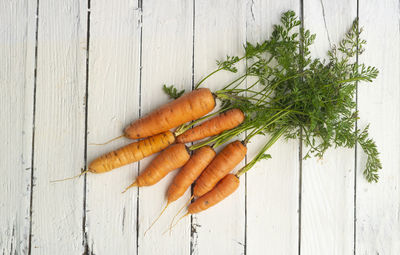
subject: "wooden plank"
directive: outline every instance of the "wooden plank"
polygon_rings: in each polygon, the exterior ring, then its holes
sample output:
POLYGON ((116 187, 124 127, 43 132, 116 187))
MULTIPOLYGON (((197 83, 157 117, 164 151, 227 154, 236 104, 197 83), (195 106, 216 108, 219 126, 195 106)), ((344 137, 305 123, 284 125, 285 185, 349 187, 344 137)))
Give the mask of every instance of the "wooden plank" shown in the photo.
MULTIPOLYGON (((91 1, 89 60, 88 111, 88 162, 105 153, 115 149, 133 141, 126 139, 121 139, 105 146, 96 146, 89 144, 98 143, 119 136, 127 125, 139 116, 140 53, 141 11, 136 2, 128 1, 104 1, 91 1)), ((95 254, 136 254, 137 245, 136 236, 137 193, 135 189, 126 194, 121 194, 122 190, 131 183, 137 174, 137 164, 132 164, 110 172, 99 175, 87 175, 86 215, 89 251, 95 254)))
POLYGON ((377 79, 371 84, 360 83, 358 93, 358 106, 360 114, 359 128, 364 128, 370 123, 370 134, 377 143, 383 168, 380 173, 380 178, 377 184, 368 184, 362 174, 366 161, 366 157, 359 146, 357 152, 356 231, 356 254, 400 254, 400 181, 400 136, 399 132, 400 128, 400 45, 399 20, 400 10, 399 1, 394 0, 388 1, 367 1, 361 0, 359 4, 360 25, 365 28, 361 37, 367 41, 366 52, 359 57, 359 62, 375 66, 379 69, 380 73, 377 79))
MULTIPOLYGON (((194 81, 198 81, 216 68, 215 60, 226 58, 226 55, 243 55, 243 48, 246 38, 246 1, 208 1, 195 1, 194 72, 194 81)), ((191 254, 240 254, 244 253, 245 236, 245 178, 241 178, 241 184, 238 190, 224 201, 202 213, 193 216, 191 254)), ((233 79, 232 73, 219 73, 219 74, 202 84, 214 91, 233 79)), ((238 67, 244 68, 244 64, 238 67)), ((244 162, 237 167, 243 166, 244 162)))
MULTIPOLYGON (((149 0, 143 2, 142 72, 141 91, 141 115, 147 114, 169 100, 162 90, 162 84, 174 84, 180 89, 190 90, 192 77, 193 21, 193 6, 192 1, 181 0, 169 1, 161 1, 149 0)), ((138 254, 188 254, 190 246, 190 218, 186 217, 173 229, 172 236, 162 235, 169 225, 172 218, 176 213, 190 197, 189 193, 170 206, 154 227, 144 237, 144 232, 166 204, 165 195, 168 187, 176 171, 153 186, 139 189, 139 227, 138 254)), ((153 157, 140 161, 140 171, 144 170, 153 157)))
MULTIPOLYGON (((303 161, 301 220, 301 254, 353 254, 354 232, 354 198, 354 149, 332 148, 327 151, 323 159, 313 158, 303 161)), ((304 23, 306 28, 317 34, 315 43, 311 50, 314 57, 325 58, 331 44, 338 44, 352 24, 357 15, 357 2, 353 0, 334 1, 314 0, 304 1, 304 23), (340 12, 340 19, 337 18, 340 12)), ((308 149, 304 145, 303 152, 303 157, 308 149)))
MULTIPOLYGON (((299 172, 299 140, 292 140, 285 142, 282 138, 267 152, 272 155, 272 159, 262 161, 257 163, 247 175, 247 242, 246 244, 247 254, 259 254, 267 250, 272 254, 295 254, 298 250, 298 212, 299 172)), ((289 1, 265 1, 257 0, 250 3, 247 9, 247 40, 250 42, 260 42, 268 38, 272 34, 273 25, 278 23, 282 13, 288 10, 294 10, 298 15, 300 10, 299 1, 295 0, 289 1)), ((249 144, 248 161, 252 158, 268 139, 261 137, 257 137, 249 144)))
POLYGON ((82 242, 83 190, 83 178, 78 180, 52 184, 50 180, 76 175, 84 166, 85 130, 85 99, 86 87, 85 83, 86 55, 86 21, 87 7, 85 1, 66 1, 62 3, 44 0, 40 2, 39 10, 36 103, 34 151, 34 181, 32 205, 32 231, 31 250, 32 254, 83 254, 82 242))
POLYGON ((0 22, 1 26, 0 47, 0 84, 2 96, 0 102, 0 118, 1 124, 0 135, 1 139, 0 146, 0 171, 3 175, 0 179, 0 192, 1 196, 0 209, 0 253, 5 254, 24 254, 28 253, 30 220, 30 194, 31 172, 33 99, 34 84, 36 16, 36 2, 4 1, 0 5, 0 22))

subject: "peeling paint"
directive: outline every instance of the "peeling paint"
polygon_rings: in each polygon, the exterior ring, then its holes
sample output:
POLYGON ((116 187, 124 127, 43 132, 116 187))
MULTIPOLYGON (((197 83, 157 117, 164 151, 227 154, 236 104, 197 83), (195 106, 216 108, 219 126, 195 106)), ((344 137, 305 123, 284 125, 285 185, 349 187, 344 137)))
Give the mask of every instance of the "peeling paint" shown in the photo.
POLYGON ((190 249, 191 247, 190 254, 196 254, 197 249, 198 245, 198 229, 202 226, 196 223, 195 222, 196 218, 192 216, 191 232, 190 249))
POLYGON ((125 222, 126 210, 125 206, 123 209, 122 220, 122 232, 124 232, 125 222))
POLYGON ((15 229, 16 227, 14 222, 12 229, 12 231, 10 243, 11 243, 10 246, 11 244, 10 251, 10 255, 11 255, 14 253, 15 255, 16 251, 16 247, 14 247, 14 243, 16 238, 15 237, 15 229))

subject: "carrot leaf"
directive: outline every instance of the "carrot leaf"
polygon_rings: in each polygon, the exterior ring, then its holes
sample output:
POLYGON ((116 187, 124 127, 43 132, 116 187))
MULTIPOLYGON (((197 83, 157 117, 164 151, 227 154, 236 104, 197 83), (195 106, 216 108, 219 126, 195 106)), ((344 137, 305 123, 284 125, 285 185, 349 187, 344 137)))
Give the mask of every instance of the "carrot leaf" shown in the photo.
POLYGON ((185 90, 184 89, 179 91, 177 89, 174 85, 167 86, 165 83, 163 86, 163 91, 172 99, 176 99, 180 97, 180 96, 184 94, 185 90))

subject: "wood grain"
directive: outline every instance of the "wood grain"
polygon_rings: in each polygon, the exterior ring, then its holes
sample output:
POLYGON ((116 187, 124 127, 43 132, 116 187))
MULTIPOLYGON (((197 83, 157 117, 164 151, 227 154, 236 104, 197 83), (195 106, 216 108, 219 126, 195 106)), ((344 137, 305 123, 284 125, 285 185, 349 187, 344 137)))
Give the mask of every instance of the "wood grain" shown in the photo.
MULTIPOLYGON (((170 100, 161 89, 163 84, 175 84, 177 88, 191 90, 193 31, 193 8, 192 1, 181 0, 169 1, 161 1, 149 0, 143 2, 143 23, 142 74, 141 111, 142 115, 146 114, 170 100)), ((166 191, 176 172, 176 170, 155 185, 139 189, 139 246, 138 250, 139 254, 189 254, 190 242, 190 218, 186 216, 173 230, 172 234, 163 234, 168 227, 172 218, 176 213, 186 202, 190 196, 189 192, 169 207, 156 225, 144 237, 144 233, 151 223, 158 215, 166 203, 166 191)), ((140 171, 144 170, 153 157, 140 161, 140 171)))
MULTIPOLYGON (((354 209, 354 149, 330 148, 322 159, 312 158, 303 161, 302 191, 301 254, 353 254, 354 235, 353 231, 354 209)), ((315 43, 311 50, 314 57, 327 58, 326 54, 332 44, 338 44, 352 24, 353 20, 357 17, 357 2, 353 0, 339 1, 310 0, 304 2, 304 24, 306 28, 317 34, 315 43), (336 18, 339 12, 341 19, 336 18)), ((303 146, 303 157, 307 152, 308 148, 303 146)))
POLYGON ((49 1, 40 1, 39 12, 37 70, 36 101, 34 152, 34 181, 32 205, 32 231, 31 254, 83 254, 83 248, 82 244, 83 238, 82 224, 83 210, 83 179, 58 183, 50 183, 51 180, 63 178, 77 174, 84 167, 85 131, 85 98, 86 88, 85 84, 86 42, 86 3, 78 1, 57 2, 49 1))
MULTIPOLYGON (((286 142, 282 139, 273 145, 268 152, 273 158, 259 162, 247 174, 247 239, 246 247, 247 249, 247 254, 256 254, 262 251, 267 251, 272 254, 293 254, 297 253, 298 247, 298 213, 299 171, 299 142, 297 139, 286 142)), ((247 41, 254 43, 268 39, 272 32, 273 25, 278 23, 282 13, 288 10, 294 10, 298 15, 300 10, 299 1, 258 1, 250 1, 247 7, 247 41)), ((250 160, 267 141, 266 137, 257 136, 253 139, 249 145, 248 160, 250 160)))
MULTIPOLYGON (((243 54, 243 47, 246 37, 245 23, 246 17, 246 1, 227 1, 195 1, 195 26, 194 57, 194 81, 198 81, 216 68, 215 60, 226 58, 226 55, 239 55, 243 54)), ((245 178, 241 178, 241 183, 239 188, 230 196, 219 204, 197 215, 193 216, 192 235, 192 254, 240 254, 244 253, 245 234, 245 178)), ((202 85, 207 87, 214 91, 233 79, 231 73, 222 72, 207 81, 202 85)), ((244 63, 239 66, 239 68, 244 68, 244 63)), ((237 168, 244 165, 243 161, 237 168)))
MULTIPOLYGON (((104 146, 90 145, 94 143, 100 143, 122 134, 123 129, 132 121, 139 117, 139 109, 141 27, 141 11, 136 2, 127 1, 92 1, 91 6, 89 47, 88 126, 88 163, 102 154, 118 148, 133 141, 128 139, 121 139, 104 146)), ((133 189, 124 195, 120 192, 133 181, 137 175, 137 164, 131 164, 104 174, 88 174, 86 201, 87 242, 90 252, 97 254, 136 254, 137 246, 136 224, 137 206, 137 191, 133 189)))
MULTIPOLYGON (((260 0, 232 1, 190 0, 55 1, 37 0, 0 1, 0 122, 0 254, 281 254, 400 254, 400 159, 400 29, 400 3, 396 0, 379 1, 353 0, 328 1, 324 0, 290 0, 282 1, 260 0), (90 146, 120 135, 124 127, 132 121, 170 100, 161 90, 163 84, 174 84, 181 89, 191 90, 193 85, 216 67, 215 61, 229 55, 242 55, 244 41, 256 42, 267 38, 282 12, 293 8, 299 15, 303 7, 305 26, 318 35, 312 50, 313 56, 324 57, 329 46, 341 39, 358 13, 367 43, 366 51, 358 60, 377 67, 381 73, 373 84, 360 83, 358 91, 359 129, 371 122, 370 131, 380 150, 383 167, 378 184, 367 184, 362 174, 367 159, 359 146, 355 149, 330 149, 322 160, 310 159, 299 164, 299 141, 279 141, 270 149, 271 159, 258 163, 246 176, 242 176, 240 188, 220 204, 198 215, 184 218, 173 230, 172 235, 162 235, 173 216, 190 196, 190 191, 170 207, 146 237, 144 232, 165 204, 165 193, 176 171, 154 186, 131 190, 122 196, 120 192, 149 164, 152 156, 142 161, 102 175, 89 174, 84 178, 54 184, 49 181, 75 175, 94 158, 132 141, 123 138, 105 146, 90 146)), ((203 84, 215 91, 232 78, 231 74, 220 73, 203 84)), ((266 140, 258 136, 248 147, 248 161, 266 140)))
POLYGON ((34 80, 36 32, 36 2, 2 1, 0 5, 0 87, 2 96, 0 100, 0 121, 1 125, 0 134, 0 171, 2 175, 0 179, 0 252, 4 254, 26 254, 29 248, 30 214, 31 169, 33 114, 34 80))
POLYGON ((359 128, 364 128, 370 122, 370 133, 376 142, 378 147, 383 168, 380 172, 380 178, 378 184, 370 184, 366 182, 362 174, 366 161, 366 157, 361 148, 357 148, 357 179, 356 210, 356 254, 400 254, 400 160, 400 113, 400 60, 400 19, 400 10, 399 1, 368 1, 360 0, 359 7, 360 25, 365 29, 361 37, 367 40, 366 52, 359 57, 360 63, 376 66, 380 72, 378 78, 371 84, 359 83, 358 106, 360 114, 359 128))

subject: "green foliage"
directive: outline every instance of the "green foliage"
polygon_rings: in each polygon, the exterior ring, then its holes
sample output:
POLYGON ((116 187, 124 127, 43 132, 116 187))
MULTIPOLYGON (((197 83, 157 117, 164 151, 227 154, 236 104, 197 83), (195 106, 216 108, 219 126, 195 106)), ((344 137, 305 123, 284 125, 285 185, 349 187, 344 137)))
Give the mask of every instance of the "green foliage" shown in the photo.
POLYGON ((180 97, 180 96, 184 94, 185 90, 184 89, 179 91, 177 89, 174 85, 167 86, 165 83, 163 86, 163 91, 172 99, 176 99, 180 97))
POLYGON ((265 153, 261 155, 260 158, 261 159, 269 159, 273 157, 269 154, 265 154, 265 153))
POLYGON ((367 159, 366 168, 363 173, 367 180, 371 182, 372 181, 377 182, 379 178, 378 173, 377 175, 378 170, 382 168, 381 161, 380 163, 379 157, 379 153, 377 149, 377 147, 375 143, 372 139, 369 138, 368 134, 368 130, 369 126, 367 126, 364 130, 360 132, 358 129, 359 134, 357 138, 360 145, 363 150, 367 155, 367 159))
POLYGON ((241 60, 238 56, 228 56, 227 55, 226 60, 222 61, 216 61, 218 68, 218 69, 223 70, 229 71, 235 73, 238 71, 236 67, 235 68, 235 64, 241 60))
MULTIPOLYGON (((255 84, 242 89, 239 87, 245 79, 238 79, 215 93, 225 106, 237 107, 244 111, 247 117, 244 123, 232 131, 223 132, 216 140, 216 144, 220 144, 241 132, 252 130, 248 135, 248 139, 258 134, 276 134, 281 130, 285 130, 283 134, 286 138, 301 138, 306 146, 310 148, 305 157, 316 156, 321 158, 329 147, 347 147, 352 148, 358 142, 368 157, 364 175, 369 182, 378 180, 377 170, 382 167, 378 157, 379 153, 374 142, 368 135, 368 127, 362 131, 356 130, 355 125, 358 118, 355 99, 357 83, 362 81, 370 82, 377 77, 378 72, 376 68, 357 63, 355 56, 362 54, 364 50, 365 40, 360 39, 361 30, 356 19, 338 46, 334 46, 327 52, 327 61, 311 57, 310 47, 315 39, 315 35, 308 30, 299 27, 301 23, 293 11, 288 11, 281 16, 281 24, 275 25, 271 37, 263 42, 255 44, 246 43, 244 57, 230 56, 224 61, 217 62, 219 70, 238 72, 234 65, 242 59, 247 60, 247 66, 243 78, 252 77, 257 80, 255 84)), ((264 158, 262 152, 256 159, 264 158)))

